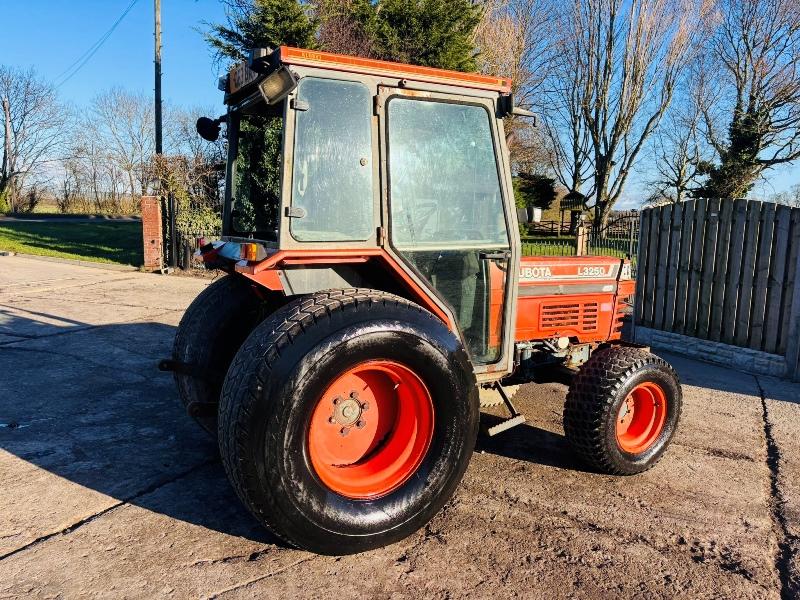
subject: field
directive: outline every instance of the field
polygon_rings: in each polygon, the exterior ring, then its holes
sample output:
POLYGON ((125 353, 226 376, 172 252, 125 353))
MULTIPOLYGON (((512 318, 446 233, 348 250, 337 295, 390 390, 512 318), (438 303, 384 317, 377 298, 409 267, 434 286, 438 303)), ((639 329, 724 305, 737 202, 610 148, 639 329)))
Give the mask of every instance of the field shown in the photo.
POLYGON ((0 250, 44 256, 137 266, 142 264, 142 247, 141 226, 140 222, 76 222, 72 221, 18 222, 3 220, 0 224, 0 250))

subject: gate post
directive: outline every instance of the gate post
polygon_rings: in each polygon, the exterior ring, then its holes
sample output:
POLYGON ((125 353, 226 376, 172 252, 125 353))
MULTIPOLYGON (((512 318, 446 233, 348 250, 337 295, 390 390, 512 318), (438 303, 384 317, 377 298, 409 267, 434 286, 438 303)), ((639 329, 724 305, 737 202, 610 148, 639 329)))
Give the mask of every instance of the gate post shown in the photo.
POLYGON ((576 256, 583 256, 588 254, 588 233, 587 228, 582 222, 578 227, 576 233, 576 256))
POLYGON ((142 230, 143 240, 143 266, 145 270, 152 271, 163 269, 163 252, 162 219, 160 202, 158 197, 154 196, 142 196, 141 201, 142 230))

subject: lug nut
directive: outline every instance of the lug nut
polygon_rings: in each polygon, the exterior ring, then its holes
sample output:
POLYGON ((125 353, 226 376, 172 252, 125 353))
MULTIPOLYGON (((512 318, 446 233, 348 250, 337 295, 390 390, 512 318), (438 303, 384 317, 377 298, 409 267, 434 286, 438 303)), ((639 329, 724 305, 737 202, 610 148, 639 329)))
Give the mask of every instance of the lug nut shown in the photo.
POLYGON ((358 400, 358 392, 356 391, 351 391, 350 396, 350 398, 358 400))
POLYGON ((343 436, 345 436, 349 433, 349 429, 348 427, 344 427, 340 430, 340 434, 343 436))
POLYGON ((335 424, 336 420, 334 416, 330 416, 332 417, 329 417, 328 422, 332 424, 335 424))
POLYGON ((337 397, 332 400, 333 405, 337 405, 341 402, 341 398, 339 397, 337 397))
POLYGON ((365 402, 362 403, 361 406, 362 411, 367 411, 369 408, 369 403, 365 401, 365 402))
POLYGON ((356 422, 356 427, 360 429, 364 427, 366 425, 365 421, 361 420, 360 420, 356 422))

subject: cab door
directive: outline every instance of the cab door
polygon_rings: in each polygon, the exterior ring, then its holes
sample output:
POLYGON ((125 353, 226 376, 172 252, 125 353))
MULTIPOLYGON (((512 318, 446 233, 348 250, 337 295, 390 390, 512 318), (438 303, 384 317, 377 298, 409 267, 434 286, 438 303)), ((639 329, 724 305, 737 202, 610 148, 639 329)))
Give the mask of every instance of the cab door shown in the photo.
POLYGON ((512 311, 508 301, 512 279, 507 276, 512 263, 512 221, 506 196, 497 124, 492 100, 384 88, 379 95, 379 111, 382 116, 386 162, 386 185, 388 241, 391 248, 435 294, 448 308, 457 324, 477 371, 504 370, 503 366, 491 367, 510 355, 508 330, 512 311))

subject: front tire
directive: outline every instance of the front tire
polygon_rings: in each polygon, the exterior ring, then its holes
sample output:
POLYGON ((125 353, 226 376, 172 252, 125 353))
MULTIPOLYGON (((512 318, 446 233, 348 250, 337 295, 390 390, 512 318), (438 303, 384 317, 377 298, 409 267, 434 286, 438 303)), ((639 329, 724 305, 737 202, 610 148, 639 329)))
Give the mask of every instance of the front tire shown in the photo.
POLYGON ((620 346, 613 346, 598 351, 584 364, 573 380, 568 393, 564 413, 564 429, 568 441, 581 459, 600 472, 617 475, 629 475, 644 471, 655 465, 668 447, 678 426, 682 407, 682 394, 677 374, 666 361, 642 349, 620 346))
POLYGON ((438 319, 420 307, 394 295, 372 290, 333 290, 294 300, 256 328, 239 350, 226 377, 220 401, 219 441, 224 466, 232 485, 247 508, 274 534, 296 546, 322 554, 348 554, 383 546, 405 538, 429 521, 452 495, 466 469, 475 444, 479 418, 477 389, 471 364, 461 342, 438 319))

